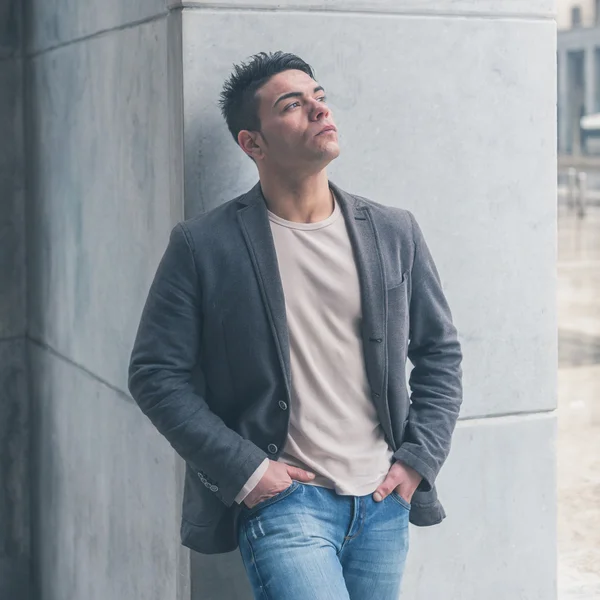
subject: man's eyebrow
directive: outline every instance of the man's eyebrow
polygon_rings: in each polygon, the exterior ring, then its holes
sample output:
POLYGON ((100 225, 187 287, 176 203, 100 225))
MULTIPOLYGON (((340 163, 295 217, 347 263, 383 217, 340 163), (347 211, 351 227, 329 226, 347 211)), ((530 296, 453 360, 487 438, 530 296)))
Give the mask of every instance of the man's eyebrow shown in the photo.
MULTIPOLYGON (((286 99, 294 97, 302 97, 303 94, 300 92, 290 92, 285 94, 278 98, 274 105, 274 108, 280 102, 286 99)), ((324 88, 321 86, 317 86, 313 91, 313 93, 316 93, 320 91, 324 91, 324 88)))

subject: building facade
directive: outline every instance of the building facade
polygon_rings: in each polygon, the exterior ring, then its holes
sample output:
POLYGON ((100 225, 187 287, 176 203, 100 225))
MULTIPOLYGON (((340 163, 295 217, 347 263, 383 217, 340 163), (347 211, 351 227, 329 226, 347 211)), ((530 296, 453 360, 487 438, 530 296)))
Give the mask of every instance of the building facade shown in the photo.
POLYGON ((557 49, 558 91, 557 95, 558 111, 558 149, 561 154, 599 153, 600 149, 597 140, 590 138, 580 126, 580 117, 600 112, 600 0, 559 0, 557 18, 558 32, 557 49))
POLYGON ((591 27, 596 24, 600 7, 600 0, 557 0, 557 26, 559 31, 580 27, 591 27))

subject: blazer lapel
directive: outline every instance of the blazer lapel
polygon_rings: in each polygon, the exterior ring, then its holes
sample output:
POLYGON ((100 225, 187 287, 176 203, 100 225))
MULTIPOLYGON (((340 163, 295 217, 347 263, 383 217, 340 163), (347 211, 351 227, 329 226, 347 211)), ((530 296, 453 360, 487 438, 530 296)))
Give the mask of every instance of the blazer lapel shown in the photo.
POLYGON ((267 206, 259 183, 237 201, 245 206, 237 212, 238 221, 246 243, 267 312, 272 333, 276 346, 280 364, 285 379, 288 397, 291 398, 291 373, 289 343, 284 293, 280 275, 276 252, 267 212, 267 206))
POLYGON ((344 216, 358 271, 361 291, 363 349, 366 369, 373 399, 384 431, 393 443, 393 438, 389 408, 386 401, 387 361, 386 340, 387 302, 381 253, 377 234, 369 205, 358 198, 345 192, 330 182, 330 186, 335 194, 344 216))

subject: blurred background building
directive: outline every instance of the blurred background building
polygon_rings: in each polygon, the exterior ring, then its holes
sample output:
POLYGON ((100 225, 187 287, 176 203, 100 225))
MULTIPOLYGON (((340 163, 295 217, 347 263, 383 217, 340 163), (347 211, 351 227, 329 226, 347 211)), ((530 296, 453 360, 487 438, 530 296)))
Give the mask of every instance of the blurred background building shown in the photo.
POLYGON ((576 154, 599 151, 600 147, 600 117, 591 121, 588 127, 582 127, 581 119, 586 115, 594 115, 600 112, 600 0, 559 0, 557 20, 558 32, 558 136, 559 152, 567 154, 576 154))
POLYGON ((557 13, 556 17, 557 23, 557 28, 559 32, 580 27, 593 27, 597 22, 597 17, 600 4, 600 0, 557 0, 557 13))
POLYGON ((558 405, 558 510, 559 595, 560 600, 597 600, 600 596, 600 450, 600 2, 596 0, 557 0, 558 116, 558 316, 559 338, 558 405))

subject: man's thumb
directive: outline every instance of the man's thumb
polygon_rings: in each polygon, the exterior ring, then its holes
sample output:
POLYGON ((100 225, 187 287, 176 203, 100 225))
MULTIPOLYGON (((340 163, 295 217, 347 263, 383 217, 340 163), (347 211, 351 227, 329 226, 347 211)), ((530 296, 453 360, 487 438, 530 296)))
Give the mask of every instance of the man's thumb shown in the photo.
POLYGON ((301 481, 311 481, 316 476, 312 473, 299 468, 293 467, 288 467, 288 473, 292 479, 295 479, 301 481))

